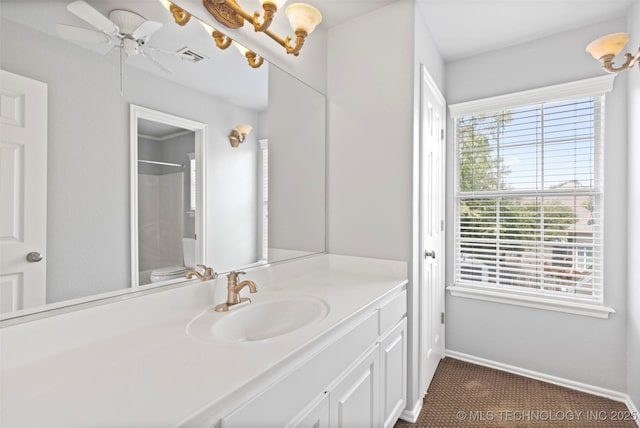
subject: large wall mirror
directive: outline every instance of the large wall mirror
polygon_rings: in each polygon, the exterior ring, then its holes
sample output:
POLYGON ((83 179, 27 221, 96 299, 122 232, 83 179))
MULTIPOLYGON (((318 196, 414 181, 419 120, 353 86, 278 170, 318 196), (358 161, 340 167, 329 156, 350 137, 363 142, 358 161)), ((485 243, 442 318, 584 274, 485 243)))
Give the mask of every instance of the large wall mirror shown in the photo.
MULTIPOLYGON (((16 237, 0 236, 0 316, 4 319, 94 300, 181 280, 169 277, 171 270, 202 262, 221 273, 325 251, 325 96, 265 61, 261 67, 253 69, 235 48, 218 49, 209 33, 195 18, 183 27, 178 26, 160 1, 86 1, 89 6, 108 18, 116 20, 120 9, 159 24, 138 51, 125 51, 106 36, 100 37, 71 28, 95 29, 67 9, 68 1, 39 1, 3 0, 0 10, 0 68, 9 73, 46 84, 46 176, 41 194, 43 225, 38 232, 42 247, 21 249, 9 258, 7 248, 19 248, 16 237), (253 127, 244 142, 232 148, 228 135, 240 123, 253 127), (28 270, 39 265, 38 299, 29 300, 28 270), (31 251, 41 254, 40 262, 25 260, 31 251)), ((12 95, 9 80, 2 78, 3 110, 6 93, 12 95)), ((2 186, 2 199, 21 200, 2 186)), ((2 135, 2 148, 18 146, 2 135)), ((35 234, 36 229, 24 228, 25 236, 35 234)))

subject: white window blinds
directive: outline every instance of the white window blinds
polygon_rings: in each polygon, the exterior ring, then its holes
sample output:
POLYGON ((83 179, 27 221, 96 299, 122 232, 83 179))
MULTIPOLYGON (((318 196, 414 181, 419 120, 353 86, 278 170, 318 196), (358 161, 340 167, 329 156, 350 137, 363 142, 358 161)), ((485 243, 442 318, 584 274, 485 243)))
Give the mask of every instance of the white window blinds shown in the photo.
POLYGON ((602 303, 602 95, 531 104, 518 107, 462 115, 456 118, 456 202, 454 279, 456 284, 518 292, 526 292, 602 303))

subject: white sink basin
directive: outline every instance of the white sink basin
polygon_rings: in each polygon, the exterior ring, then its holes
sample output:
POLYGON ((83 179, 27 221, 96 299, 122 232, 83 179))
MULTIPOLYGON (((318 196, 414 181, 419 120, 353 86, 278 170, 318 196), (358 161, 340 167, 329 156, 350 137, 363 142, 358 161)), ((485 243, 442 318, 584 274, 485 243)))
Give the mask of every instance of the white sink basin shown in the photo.
POLYGON ((187 332, 191 336, 204 341, 219 340, 234 342, 245 342, 265 340, 292 332, 312 323, 324 319, 329 311, 329 306, 321 299, 309 297, 293 297, 291 298, 282 298, 243 305, 228 312, 220 314, 213 320, 205 316, 195 320, 187 327, 187 332))

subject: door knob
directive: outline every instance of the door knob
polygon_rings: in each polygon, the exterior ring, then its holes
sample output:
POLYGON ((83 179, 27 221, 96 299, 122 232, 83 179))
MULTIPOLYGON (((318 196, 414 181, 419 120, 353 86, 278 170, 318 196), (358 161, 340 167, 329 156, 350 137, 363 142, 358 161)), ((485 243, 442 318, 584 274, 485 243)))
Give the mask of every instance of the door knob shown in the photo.
POLYGON ((426 259, 430 257, 433 259, 436 259, 436 254, 435 250, 431 251, 425 251, 424 256, 425 260, 426 259))
POLYGON ((38 252, 31 252, 27 254, 26 259, 29 262, 40 262, 43 258, 42 254, 41 254, 38 252))

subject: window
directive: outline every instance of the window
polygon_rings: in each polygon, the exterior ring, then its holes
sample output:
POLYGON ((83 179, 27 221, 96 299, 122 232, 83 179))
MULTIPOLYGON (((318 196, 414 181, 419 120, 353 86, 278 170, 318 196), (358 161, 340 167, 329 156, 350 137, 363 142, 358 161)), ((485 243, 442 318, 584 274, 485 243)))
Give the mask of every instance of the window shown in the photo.
POLYGON ((603 181, 602 160, 603 110, 604 92, 610 90, 611 78, 600 78, 502 97, 451 106, 455 122, 456 161, 455 168, 454 283, 453 289, 468 289, 525 300, 529 298, 597 305, 603 304, 602 258, 602 227, 603 181))

